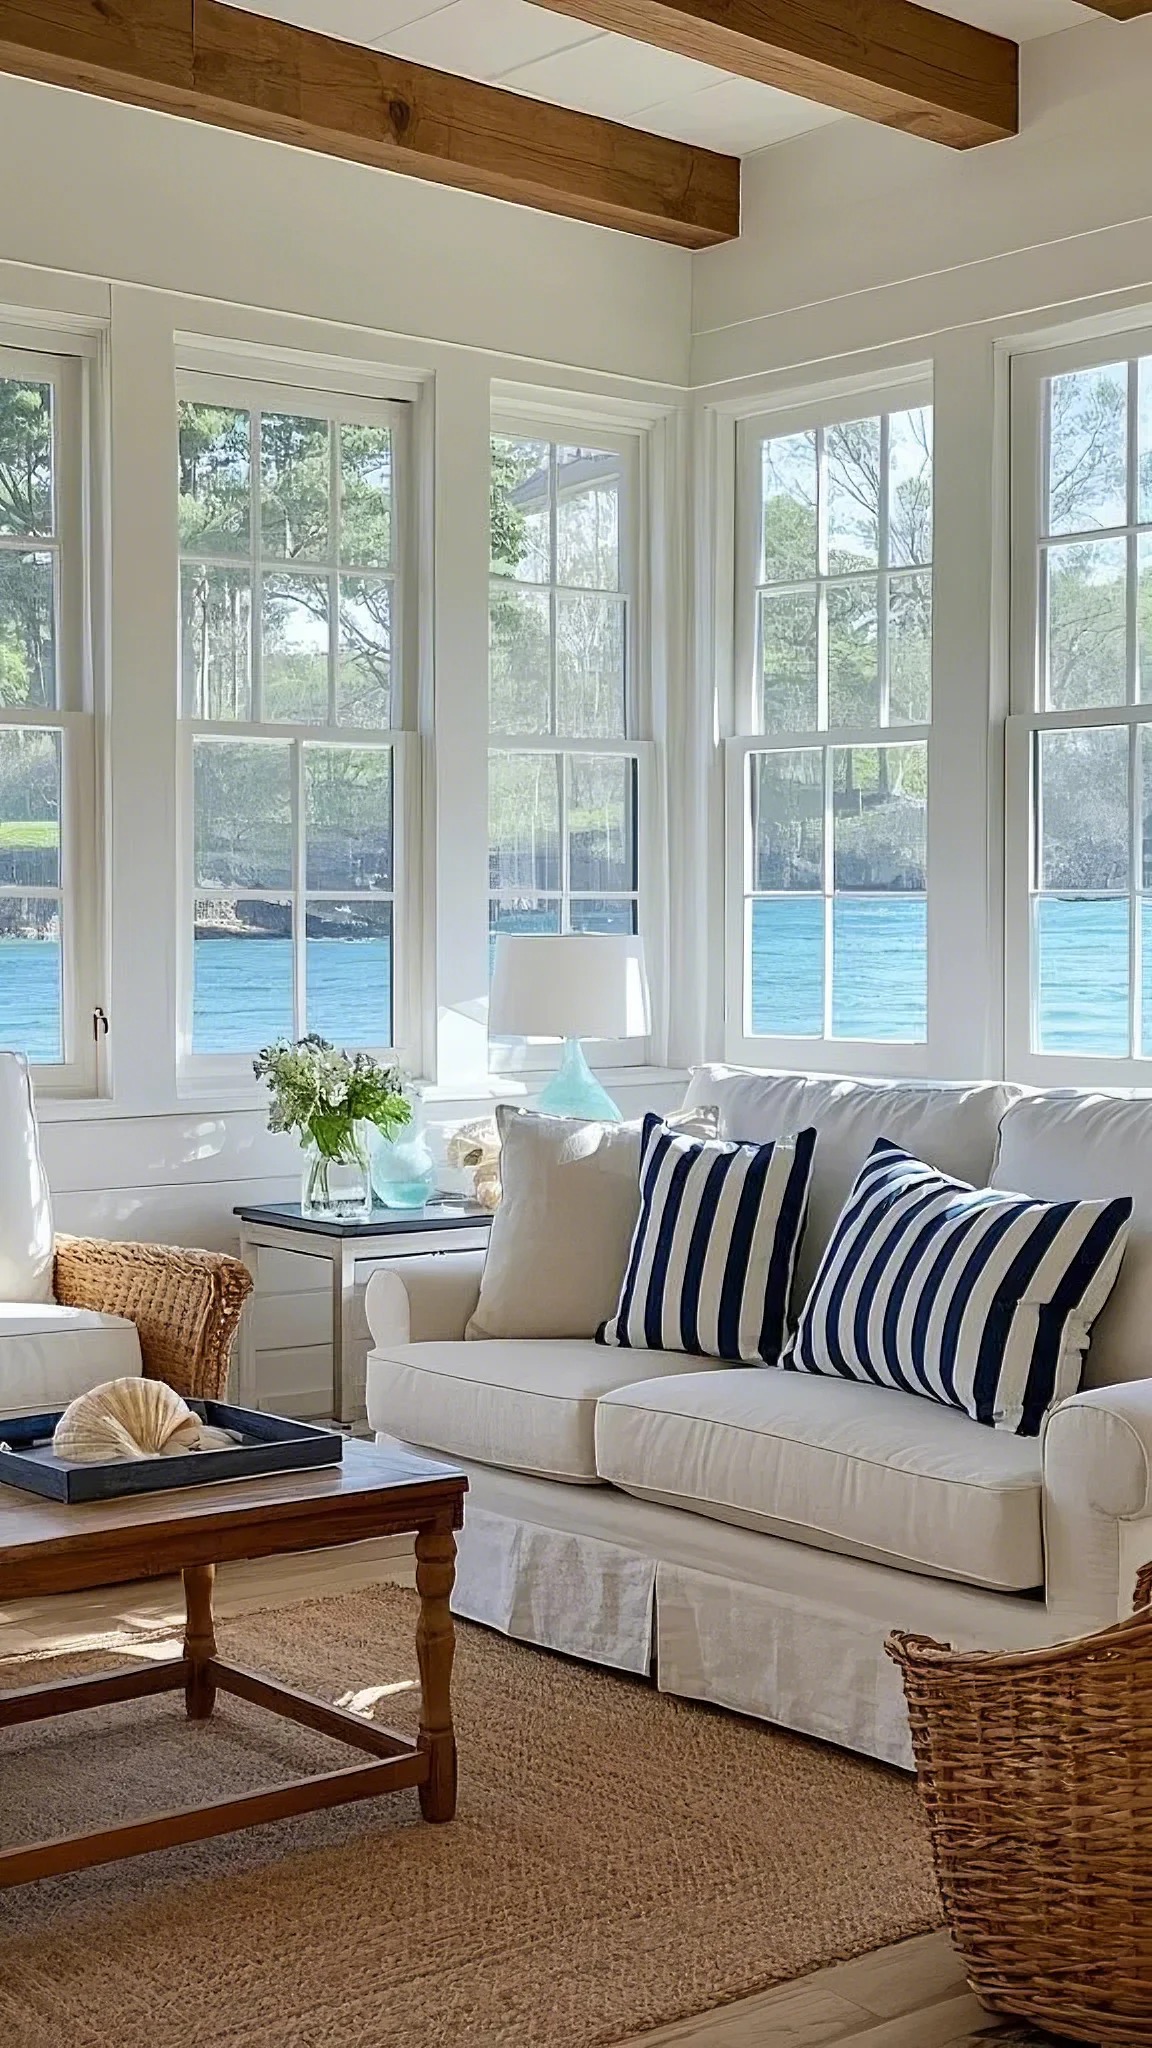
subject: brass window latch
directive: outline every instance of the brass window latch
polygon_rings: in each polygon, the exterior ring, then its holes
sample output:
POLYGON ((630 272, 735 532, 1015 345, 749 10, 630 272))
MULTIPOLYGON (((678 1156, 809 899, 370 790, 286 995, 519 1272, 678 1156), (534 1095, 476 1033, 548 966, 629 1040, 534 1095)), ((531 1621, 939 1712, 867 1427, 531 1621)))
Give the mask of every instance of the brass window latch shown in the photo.
POLYGON ((109 1031, 109 1020, 107 1014, 102 1006, 98 1005, 94 1007, 92 1015, 93 1034, 94 1040, 98 1043, 102 1037, 107 1038, 109 1031))

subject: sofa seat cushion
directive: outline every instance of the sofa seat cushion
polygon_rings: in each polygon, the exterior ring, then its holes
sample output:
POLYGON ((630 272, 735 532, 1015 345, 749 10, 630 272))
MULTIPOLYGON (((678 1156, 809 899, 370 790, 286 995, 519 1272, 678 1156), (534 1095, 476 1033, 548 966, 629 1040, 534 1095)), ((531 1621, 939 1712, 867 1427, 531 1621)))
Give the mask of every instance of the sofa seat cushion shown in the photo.
POLYGON ((50 1304, 0 1303, 0 1418, 60 1410, 80 1394, 113 1379, 142 1376, 143 1369, 136 1324, 124 1318, 81 1308, 50 1304))
POLYGON ((596 1447, 599 1476, 630 1493, 767 1533, 895 1567, 1003 1591, 1023 1591, 1043 1583, 1041 1450, 1038 1441, 990 1431, 970 1418, 896 1391, 840 1381, 800 1378, 780 1371, 726 1370, 697 1376, 648 1380, 606 1392, 597 1410, 596 1447))
MULTIPOLYGON (((636 1376, 636 1354, 605 1349, 591 1340, 490 1340, 428 1342, 377 1349, 369 1355, 367 1374, 367 1416, 373 1430, 439 1453, 575 1483, 598 1484, 594 1437, 596 1404, 604 1393, 636 1376)), ((661 1358, 662 1371, 707 1373, 707 1361, 686 1358, 682 1364, 661 1358)))

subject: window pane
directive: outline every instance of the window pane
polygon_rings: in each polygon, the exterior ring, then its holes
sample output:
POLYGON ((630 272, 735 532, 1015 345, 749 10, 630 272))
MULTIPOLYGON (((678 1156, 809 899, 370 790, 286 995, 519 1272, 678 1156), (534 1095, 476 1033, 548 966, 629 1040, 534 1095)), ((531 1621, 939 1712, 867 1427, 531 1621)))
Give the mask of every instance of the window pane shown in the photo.
POLYGON ((490 887, 494 892, 559 890, 561 884, 560 823, 562 760, 552 755, 497 753, 490 757, 490 887))
POLYGON ((822 753, 814 750, 753 756, 751 786, 753 812, 754 886, 757 890, 819 890, 823 882, 824 786, 822 753))
POLYGON ((0 727, 0 885, 55 888, 60 884, 61 743, 59 733, 0 727))
POLYGON ((262 708, 264 720, 294 723, 326 723, 328 719, 329 591, 328 579, 275 572, 264 577, 262 607, 262 708))
POLYGON ((905 746, 832 750, 835 866, 835 889, 897 894, 923 892, 926 885, 927 750, 923 742, 905 746))
POLYGON ((569 929, 574 933, 634 934, 637 929, 637 906, 635 900, 604 898, 573 898, 570 905, 569 929))
POLYGON ((635 765, 632 760, 600 756, 571 756, 569 762, 568 840, 570 889, 589 892, 628 891, 636 889, 635 765))
POLYGON ((559 447, 556 452, 557 524, 557 583, 601 590, 617 590, 620 586, 620 457, 616 454, 572 447, 559 447))
POLYGON ((1084 900, 1044 897, 1035 902, 1035 921, 1038 1051, 1124 1056, 1129 1053, 1129 903, 1127 898, 1084 900))
POLYGON ((1037 886, 1042 890, 1081 891, 1128 889, 1130 871, 1129 746, 1126 728, 1088 728, 1069 732, 1045 732, 1038 736, 1039 873, 1037 886))
POLYGON ((1137 644, 1137 699, 1144 702, 1152 701, 1152 537, 1142 535, 1138 541, 1137 644))
POLYGON ((391 429, 385 426, 369 426, 344 423, 339 426, 341 477, 340 522, 340 561, 355 567, 390 567, 392 555, 393 456, 391 429))
POLYGON ((800 593, 766 593, 761 596, 761 651, 764 731, 770 732, 806 732, 818 729, 818 597, 814 589, 800 593))
POLYGON ((0 895, 0 1047, 23 1052, 30 1061, 49 1064, 63 1060, 62 1023, 62 959, 59 904, 55 899, 0 895))
POLYGON ((753 901, 750 906, 751 1031, 753 1035, 821 1036, 824 1023, 824 932, 825 900, 821 895, 753 901))
POLYGON ((927 1034, 927 916, 924 896, 836 897, 833 903, 832 1037, 907 1042, 925 1041, 927 1034))
POLYGON ((392 881, 392 760, 390 749, 304 746, 304 763, 306 802, 306 880, 309 890, 388 889, 392 881))
POLYGON ((890 415, 889 426, 889 563, 893 566, 930 565, 933 555, 933 412, 930 406, 890 415))
POLYGON ((388 727, 391 719, 391 660, 393 587, 386 579, 341 577, 340 582, 340 628, 337 675, 337 723, 379 728, 388 727))
POLYGON ((1066 533, 1123 525, 1127 516, 1127 365, 1122 363, 1052 378, 1050 388, 1051 410, 1049 469, 1049 532, 1066 533))
POLYGON ((179 410, 179 511, 181 548, 212 554, 247 554, 250 549, 250 415, 244 410, 182 401, 179 410))
POLYGON ((304 416, 263 414, 260 423, 261 471, 261 528, 265 553, 285 558, 324 559, 329 553, 330 499, 331 484, 329 422, 304 416))
MULTIPOLYGON (((57 700, 53 555, 46 553, 28 554, 4 550, 0 552, 0 706, 24 705, 53 708, 57 700)), ((2 500, 4 463, 0 457, 0 496, 2 500)))
POLYGON ((931 717, 933 583, 931 573, 893 576, 889 588, 889 714, 891 724, 926 723, 931 717))
POLYGON ((501 933, 556 935, 561 931, 561 906, 558 899, 547 900, 512 891, 499 898, 491 898, 489 909, 489 973, 493 966, 496 938, 501 933))
POLYGON ((503 733, 544 733, 551 728, 551 609, 548 594, 496 586, 490 598, 490 722, 492 731, 503 733))
POLYGON ((290 888, 293 879, 292 832, 291 749, 289 745, 197 739, 194 743, 195 824, 195 871, 198 888, 290 888))
POLYGON ((392 906, 384 902, 309 902, 306 917, 307 990, 307 1028, 343 1048, 388 1047, 392 1042, 392 906))
POLYGON ((610 597, 559 594, 556 599, 557 673, 557 729, 564 734, 586 737, 619 737, 625 733, 625 617, 623 601, 610 597))
POLYGON ((1152 359, 1145 359, 1140 362, 1138 370, 1139 444, 1138 517, 1142 522, 1152 519, 1152 359))
POLYGON ((492 575, 511 577, 523 582, 547 584, 551 578, 550 444, 494 436, 491 442, 490 533, 492 575))
POLYGON ((277 1038, 294 1036, 292 912, 289 902, 202 898, 196 901, 193 976, 193 1051, 198 1054, 253 1053, 277 1038))
POLYGON ((814 431, 763 441, 761 452, 762 532, 762 577, 765 582, 799 581, 817 573, 817 457, 814 431))
POLYGON ((5 378, 0 380, 0 493, 0 535, 49 535, 54 531, 53 486, 52 386, 46 384, 5 378))
POLYGON ((1152 903, 1145 901, 1140 904, 1142 951, 1141 1051, 1144 1057, 1152 1057, 1152 903))
POLYGON ((181 644, 184 712, 188 716, 208 720, 237 719, 247 721, 251 718, 251 591, 248 573, 184 562, 181 567, 181 644))
POLYGON ((880 419, 874 418, 831 427, 826 434, 828 544, 828 568, 831 574, 841 574, 877 564, 879 557, 880 480, 880 419))
POLYGON ((880 696, 878 658, 877 586, 872 580, 827 586, 828 654, 828 718, 830 726, 874 726, 880 722, 880 696))
POLYGON ((1047 551, 1048 629, 1048 706, 1056 710, 1125 703, 1127 695, 1126 634, 1127 549, 1122 540, 1056 546, 1047 551))

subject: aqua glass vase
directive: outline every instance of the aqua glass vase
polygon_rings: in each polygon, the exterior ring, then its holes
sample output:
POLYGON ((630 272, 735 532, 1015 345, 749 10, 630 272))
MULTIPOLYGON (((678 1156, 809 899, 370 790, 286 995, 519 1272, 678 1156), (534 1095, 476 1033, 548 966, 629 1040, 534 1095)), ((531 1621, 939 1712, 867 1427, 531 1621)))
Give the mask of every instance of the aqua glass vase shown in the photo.
POLYGON ((418 1105, 414 1105, 412 1120, 408 1125, 400 1127, 393 1138, 381 1135, 373 1147, 372 1168, 372 1185, 377 1201, 384 1207, 397 1210, 411 1210, 424 1207, 436 1189, 436 1168, 418 1105))

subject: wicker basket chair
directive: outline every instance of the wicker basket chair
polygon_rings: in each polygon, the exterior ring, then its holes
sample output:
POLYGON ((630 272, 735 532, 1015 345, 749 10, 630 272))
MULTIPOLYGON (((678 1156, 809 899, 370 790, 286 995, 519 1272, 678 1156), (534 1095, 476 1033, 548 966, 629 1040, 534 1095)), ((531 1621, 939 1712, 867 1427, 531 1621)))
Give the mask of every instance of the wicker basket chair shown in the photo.
POLYGON ((165 1381, 185 1398, 220 1399, 225 1395, 231 1350, 245 1300, 253 1285, 251 1275, 241 1261, 223 1254, 165 1246, 56 1236, 53 1289, 58 1303, 126 1317, 137 1326, 145 1376, 165 1381))
POLYGON ((1021 1653, 959 1653, 928 1639, 899 1632, 889 1638, 888 1653, 902 1670, 918 1773, 946 1918, 975 1994, 989 2010, 1024 2018, 1067 2039, 1126 2048, 1152 2047, 1152 1563, 1141 1572, 1134 1615, 1095 1634, 1053 1647, 1021 1653))

